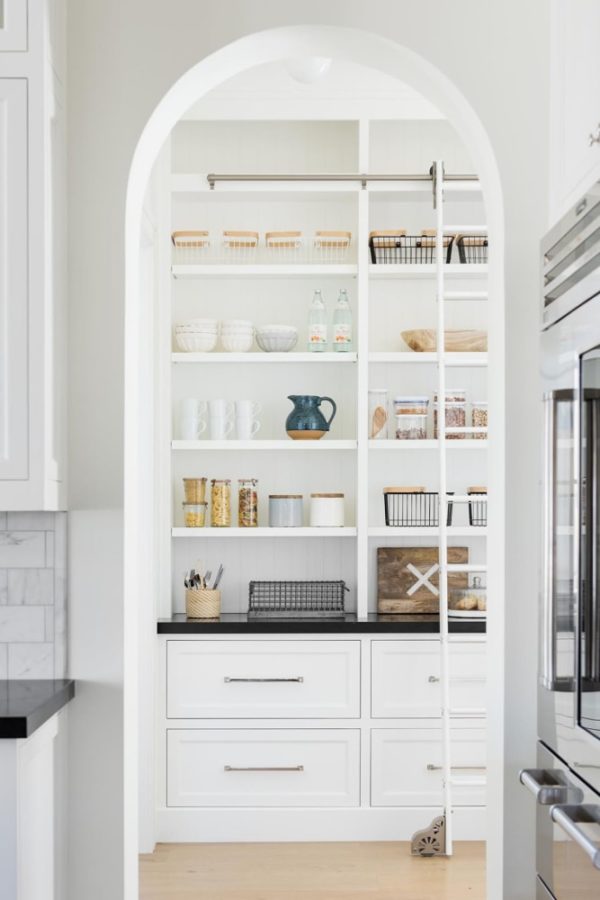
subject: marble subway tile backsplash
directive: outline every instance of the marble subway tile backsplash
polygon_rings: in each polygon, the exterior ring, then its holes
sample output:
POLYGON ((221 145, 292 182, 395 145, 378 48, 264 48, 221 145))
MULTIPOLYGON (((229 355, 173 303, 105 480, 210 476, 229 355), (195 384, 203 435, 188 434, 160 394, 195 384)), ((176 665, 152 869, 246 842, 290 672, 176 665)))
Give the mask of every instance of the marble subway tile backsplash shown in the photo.
POLYGON ((67 513, 32 512, 22 513, 0 513, 0 678, 60 678, 67 674, 67 636, 66 632, 67 610, 66 582, 67 562, 67 513))

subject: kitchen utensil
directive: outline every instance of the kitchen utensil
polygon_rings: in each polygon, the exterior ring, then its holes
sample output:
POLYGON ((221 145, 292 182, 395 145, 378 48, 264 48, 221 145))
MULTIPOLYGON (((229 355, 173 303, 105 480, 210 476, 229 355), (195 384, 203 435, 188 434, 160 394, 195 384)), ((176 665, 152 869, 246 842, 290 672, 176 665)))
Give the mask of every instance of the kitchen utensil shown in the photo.
POLYGON ((286 430, 289 437, 296 440, 319 439, 328 431, 337 411, 337 407, 333 399, 325 396, 321 397, 313 395, 289 395, 288 399, 294 404, 294 409, 288 416, 286 422, 286 430), (320 409, 320 405, 324 400, 332 405, 332 412, 330 417, 327 421, 320 409))
POLYGON ((388 402, 388 391, 384 388, 374 388, 369 390, 368 394, 369 414, 369 438, 373 440, 385 440, 388 436, 388 414, 387 410, 388 402))
POLYGON ((217 589, 224 573, 224 569, 223 565, 220 565, 213 586, 213 590, 217 589))
MULTIPOLYGON (((480 330, 446 330, 445 335, 445 352, 487 352, 487 332, 480 330)), ((437 348, 437 331, 433 329, 415 329, 401 332, 401 336, 410 349, 416 352, 435 352, 437 348)))

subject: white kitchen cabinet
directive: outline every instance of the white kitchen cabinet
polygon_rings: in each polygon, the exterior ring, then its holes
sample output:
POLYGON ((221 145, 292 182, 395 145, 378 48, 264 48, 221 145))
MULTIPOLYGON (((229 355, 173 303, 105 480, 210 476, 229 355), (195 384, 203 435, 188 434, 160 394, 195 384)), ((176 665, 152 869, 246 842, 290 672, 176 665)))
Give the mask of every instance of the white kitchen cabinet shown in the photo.
POLYGON ((28 87, 26 79, 2 78, 0 82, 0 158, 3 162, 0 178, 0 268, 3 274, 0 284, 0 318, 3 324, 0 334, 0 355, 3 361, 0 383, 0 493, 4 482, 26 482, 29 477, 28 436, 29 372, 28 336, 29 322, 28 267, 28 218, 27 214, 28 178, 28 87))
MULTIPOLYGON (((65 209, 66 205, 64 84, 61 79, 64 71, 64 1, 29 0, 29 34, 25 46, 18 48, 0 45, 3 77, 0 81, 0 104, 4 110, 0 127, 0 156, 4 164, 0 187, 2 211, 0 218, 0 254, 4 278, 0 293, 0 313, 5 324, 0 337, 3 370, 0 385, 0 510, 53 510, 65 508, 65 478, 66 310, 65 209), (23 53, 1 52, 20 48, 23 53)), ((27 4, 4 1, 7 29, 17 26, 16 6, 27 12, 27 4)))
POLYGON ((27 50, 27 38, 28 0, 0 0, 0 52, 22 52, 27 50))
POLYGON ((595 0, 553 0, 551 23, 551 130, 550 165, 550 209, 551 221, 556 221, 600 176, 600 56, 598 49, 598 37, 600 33, 600 4, 595 0))
POLYGON ((168 642, 168 718, 244 718, 248 717, 277 718, 354 718, 360 715, 360 641, 218 641, 204 642, 176 640, 168 642))
MULTIPOLYGON (((372 729, 371 766, 371 802, 373 806, 406 806, 410 807, 443 805, 442 752, 442 736, 440 727, 416 728, 372 729)), ((481 728, 465 728, 453 727, 451 734, 452 772, 456 782, 453 786, 453 801, 456 806, 485 806, 485 730, 481 728)))
MULTIPOLYGON (((439 717, 441 713, 441 666, 439 642, 434 640, 426 641, 372 641, 372 714, 374 718, 412 717, 417 718, 439 717)), ((485 705, 485 642, 454 642, 450 645, 449 662, 451 708, 454 715, 482 716, 485 705)))
POLYGON ((63 773, 67 720, 67 711, 63 709, 48 720, 27 739, 0 739, 0 891, 0 900, 64 900, 64 857, 62 845, 64 841, 64 794, 66 787, 63 773))
POLYGON ((360 789, 360 731, 347 729, 209 730, 168 730, 168 806, 183 807, 239 806, 262 807, 345 807, 358 805, 360 789))

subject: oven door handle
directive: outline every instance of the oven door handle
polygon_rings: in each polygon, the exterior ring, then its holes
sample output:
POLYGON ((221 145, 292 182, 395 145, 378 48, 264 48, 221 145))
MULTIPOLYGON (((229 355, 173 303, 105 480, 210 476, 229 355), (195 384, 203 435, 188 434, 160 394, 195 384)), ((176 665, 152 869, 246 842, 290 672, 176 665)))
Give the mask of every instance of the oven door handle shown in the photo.
POLYGON ((570 801, 579 802, 583 800, 583 794, 581 790, 567 782, 565 773, 561 770, 543 769, 523 769, 519 774, 519 780, 535 797, 537 804, 545 806, 553 806, 557 804, 564 804, 570 801))
POLYGON ((552 807, 550 811, 551 818, 588 856, 595 868, 600 869, 600 845, 589 836, 580 826, 594 824, 600 829, 600 805, 594 804, 582 804, 580 805, 557 805, 552 807))

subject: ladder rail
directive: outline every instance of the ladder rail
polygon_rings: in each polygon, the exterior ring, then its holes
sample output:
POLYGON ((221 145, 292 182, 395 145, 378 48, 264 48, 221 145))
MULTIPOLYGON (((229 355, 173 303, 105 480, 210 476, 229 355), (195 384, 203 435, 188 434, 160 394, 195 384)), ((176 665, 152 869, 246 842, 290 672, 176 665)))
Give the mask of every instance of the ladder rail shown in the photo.
MULTIPOLYGON (((452 807, 452 782, 449 651, 448 594, 448 564, 446 515, 439 515, 439 607, 442 707, 442 750, 445 827, 445 854, 451 857, 453 850, 452 807)), ((439 490, 441 498, 447 496, 446 446, 446 405, 444 400, 446 387, 446 372, 444 355, 445 343, 445 308, 444 249, 443 245, 444 225, 443 196, 444 172, 443 161, 437 159, 434 163, 435 177, 436 246, 437 351, 438 389, 440 423, 439 432, 439 490)))

